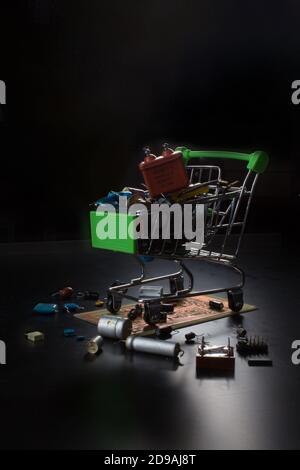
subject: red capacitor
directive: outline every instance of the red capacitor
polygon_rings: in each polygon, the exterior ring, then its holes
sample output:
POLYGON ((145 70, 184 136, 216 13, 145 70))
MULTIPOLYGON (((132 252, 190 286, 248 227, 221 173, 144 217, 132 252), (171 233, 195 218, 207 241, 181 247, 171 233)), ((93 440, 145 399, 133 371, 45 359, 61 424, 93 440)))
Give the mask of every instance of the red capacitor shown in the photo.
POLYGON ((64 287, 58 291, 59 297, 63 299, 66 299, 71 297, 74 291, 72 287, 64 287))
POLYGON ((162 156, 149 160, 147 156, 145 157, 144 161, 139 164, 139 168, 143 175, 144 180, 149 192, 150 196, 154 198, 158 196, 162 193, 169 193, 177 191, 188 186, 188 176, 183 161, 181 152, 174 152, 170 153, 168 148, 166 151, 166 156, 162 156))

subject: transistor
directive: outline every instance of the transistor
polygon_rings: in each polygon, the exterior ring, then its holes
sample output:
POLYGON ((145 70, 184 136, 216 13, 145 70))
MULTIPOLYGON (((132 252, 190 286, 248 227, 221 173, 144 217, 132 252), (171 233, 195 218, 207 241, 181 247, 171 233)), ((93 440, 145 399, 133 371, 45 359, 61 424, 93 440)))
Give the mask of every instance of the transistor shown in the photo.
POLYGON ((194 340, 199 341, 199 338, 203 338, 203 334, 199 334, 199 335, 193 332, 192 332, 185 334, 185 339, 186 343, 190 344, 194 343, 194 340))
POLYGON ((224 306, 224 304, 220 301, 214 300, 210 300, 209 303, 209 307, 212 309, 220 311, 223 310, 224 306))
POLYGON ((143 309, 141 304, 136 304, 134 308, 131 309, 127 316, 128 316, 128 319, 132 321, 136 320, 137 318, 142 316, 143 309))
POLYGON ((155 329, 155 334, 157 338, 162 339, 166 339, 171 337, 172 335, 173 330, 171 326, 166 326, 164 327, 159 327, 155 329))

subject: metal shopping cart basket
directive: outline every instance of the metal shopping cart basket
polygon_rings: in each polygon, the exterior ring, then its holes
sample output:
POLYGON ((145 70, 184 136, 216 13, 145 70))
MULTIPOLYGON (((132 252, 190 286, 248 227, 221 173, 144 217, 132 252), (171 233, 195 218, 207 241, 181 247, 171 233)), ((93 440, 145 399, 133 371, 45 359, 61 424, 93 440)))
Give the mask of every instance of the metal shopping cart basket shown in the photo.
MULTIPOLYGON (((128 299, 140 304, 151 315, 151 311, 157 309, 157 302, 168 301, 172 302, 187 297, 227 292, 229 309, 237 313, 243 308, 243 288, 245 280, 244 272, 237 264, 236 260, 245 228, 246 221, 253 193, 258 177, 267 168, 269 159, 267 154, 261 150, 249 154, 223 151, 198 151, 190 150, 184 147, 179 147, 174 151, 181 152, 185 165, 191 192, 185 192, 185 197, 178 196, 178 192, 170 195, 161 194, 158 199, 160 203, 169 204, 172 200, 180 204, 191 204, 193 217, 197 217, 196 205, 201 205, 204 209, 201 216, 203 220, 203 239, 201 243, 191 240, 187 240, 184 236, 180 239, 171 236, 168 240, 159 238, 138 240, 130 238, 98 239, 97 234, 97 222, 104 213, 94 211, 90 213, 91 225, 92 247, 133 254, 138 260, 141 270, 140 276, 125 283, 117 281, 108 288, 106 307, 112 313, 117 313, 121 307, 122 299, 128 299), (194 277, 191 269, 186 266, 185 260, 193 260, 220 265, 235 272, 239 277, 239 282, 234 285, 199 291, 194 290, 194 277), (229 159, 246 161, 246 170, 244 178, 241 184, 237 181, 231 182, 223 181, 220 166, 200 164, 204 158, 223 160, 229 159), (177 267, 175 272, 150 278, 146 276, 146 265, 148 260, 158 258, 174 261, 177 267), (157 297, 157 290, 154 298, 149 297, 149 290, 147 295, 133 296, 130 292, 131 288, 149 283, 154 283, 162 280, 169 280, 169 287, 168 292, 161 292, 157 297)), ((129 225, 135 215, 117 213, 112 215, 116 220, 117 225, 124 221, 129 225)), ((137 191, 127 187, 128 191, 137 191)), ((162 220, 158 216, 157 224, 162 220)), ((147 193, 141 188, 141 193, 147 193)))

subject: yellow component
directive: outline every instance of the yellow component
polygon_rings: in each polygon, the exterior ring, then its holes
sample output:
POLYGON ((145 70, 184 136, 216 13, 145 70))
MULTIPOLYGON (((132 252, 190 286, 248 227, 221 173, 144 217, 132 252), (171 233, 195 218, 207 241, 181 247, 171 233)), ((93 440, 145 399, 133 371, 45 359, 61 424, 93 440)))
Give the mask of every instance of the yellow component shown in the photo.
POLYGON ((100 300, 98 300, 95 302, 95 306, 98 307, 100 307, 104 305, 104 301, 100 300))
POLYGON ((207 193, 209 191, 209 187, 207 185, 203 186, 202 184, 199 188, 199 185, 198 184, 192 185, 191 185, 186 189, 182 191, 174 193, 171 195, 173 200, 176 202, 182 202, 186 200, 191 199, 198 195, 207 193))
POLYGON ((37 331, 33 331, 33 332, 26 333, 25 335, 29 341, 34 342, 34 343, 39 341, 43 341, 44 339, 44 334, 41 332, 37 331))

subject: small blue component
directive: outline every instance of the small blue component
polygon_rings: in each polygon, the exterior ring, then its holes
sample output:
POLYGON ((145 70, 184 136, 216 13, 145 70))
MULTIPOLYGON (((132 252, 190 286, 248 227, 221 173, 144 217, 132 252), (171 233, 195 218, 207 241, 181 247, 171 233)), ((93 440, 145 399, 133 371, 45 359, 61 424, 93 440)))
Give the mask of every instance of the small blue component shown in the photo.
POLYGON ((65 304, 64 305, 64 309, 68 312, 70 313, 79 311, 84 309, 84 308, 79 306, 78 304, 72 303, 67 303, 65 304))
POLYGON ((98 206, 104 204, 111 204, 116 208, 118 208, 119 198, 120 197, 127 197, 127 199, 133 195, 130 191, 120 191, 122 192, 109 191, 109 192, 105 197, 101 198, 95 202, 95 205, 98 206))
POLYGON ((71 337, 75 336, 75 329, 71 328, 65 328, 63 332, 64 336, 67 337, 71 337))
POLYGON ((53 314, 57 312, 58 312, 58 306, 57 304, 39 303, 38 304, 37 303, 33 309, 33 312, 46 315, 53 314))

